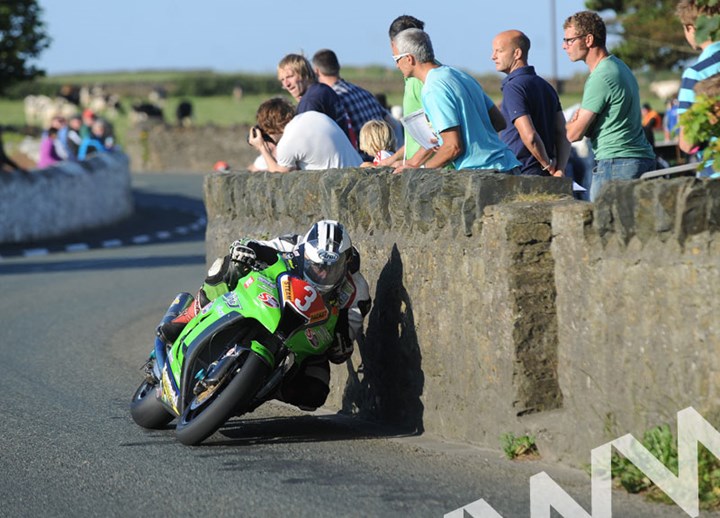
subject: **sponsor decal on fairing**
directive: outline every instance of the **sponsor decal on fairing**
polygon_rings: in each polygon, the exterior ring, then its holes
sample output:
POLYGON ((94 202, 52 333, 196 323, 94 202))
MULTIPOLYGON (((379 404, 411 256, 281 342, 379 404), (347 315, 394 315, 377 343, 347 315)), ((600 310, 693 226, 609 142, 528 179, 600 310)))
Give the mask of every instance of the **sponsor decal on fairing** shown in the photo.
POLYGON ((271 308, 279 308, 280 305, 277 299, 272 295, 266 292, 262 292, 257 297, 262 303, 271 308))

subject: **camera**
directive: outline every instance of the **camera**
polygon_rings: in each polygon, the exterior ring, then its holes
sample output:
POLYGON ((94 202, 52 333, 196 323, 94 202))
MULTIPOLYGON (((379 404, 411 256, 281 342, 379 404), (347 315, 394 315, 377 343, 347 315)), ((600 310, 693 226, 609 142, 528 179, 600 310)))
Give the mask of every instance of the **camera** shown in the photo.
MULTIPOLYGON (((251 132, 253 138, 256 138, 257 136, 257 131, 261 131, 257 126, 253 126, 250 128, 250 132, 251 132)), ((248 145, 250 142, 250 134, 248 134, 247 139, 248 145)))
MULTIPOLYGON (((257 137, 257 132, 260 132, 261 137, 263 138, 264 142, 274 144, 278 143, 269 135, 257 126, 253 126, 250 130, 253 139, 257 137)), ((250 133, 247 138, 248 144, 250 139, 250 133)))

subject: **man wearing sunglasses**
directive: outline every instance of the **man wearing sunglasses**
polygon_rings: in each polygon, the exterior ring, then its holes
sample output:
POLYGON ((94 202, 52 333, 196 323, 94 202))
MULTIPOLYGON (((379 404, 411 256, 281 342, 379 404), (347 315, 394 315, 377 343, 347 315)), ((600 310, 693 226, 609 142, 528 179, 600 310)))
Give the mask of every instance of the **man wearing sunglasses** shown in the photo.
POLYGON ((571 15, 564 23, 563 47, 571 61, 584 61, 591 70, 585 84, 581 106, 570 119, 566 126, 568 140, 572 142, 580 140, 586 136, 590 138, 596 161, 590 188, 590 201, 595 200, 602 186, 609 181, 639 178, 642 173, 655 169, 655 155, 643 132, 640 100, 638 84, 631 70, 619 59, 609 53, 606 47, 606 28, 601 16, 588 10, 571 15))
MULTIPOLYGON (((432 156, 417 166, 431 168, 441 168, 452 163, 456 169, 474 169, 493 170, 505 173, 519 172, 520 164, 510 149, 499 138, 496 132, 505 128, 506 123, 502 114, 475 79, 460 70, 437 63, 429 36, 423 30, 412 28, 399 33, 391 40, 391 48, 396 65, 406 78, 413 77, 422 81, 421 101, 426 115, 439 139, 439 145, 432 156)), ((406 165, 395 168, 397 174, 410 166, 406 165)))

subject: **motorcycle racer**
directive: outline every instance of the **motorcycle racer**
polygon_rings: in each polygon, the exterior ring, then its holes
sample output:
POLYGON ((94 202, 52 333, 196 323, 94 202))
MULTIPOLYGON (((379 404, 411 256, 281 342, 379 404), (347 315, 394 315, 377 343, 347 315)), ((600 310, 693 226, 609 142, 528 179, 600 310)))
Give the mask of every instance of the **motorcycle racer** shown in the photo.
POLYGON ((324 403, 329 393, 330 370, 328 361, 338 364, 348 361, 353 351, 353 342, 360 334, 364 317, 368 314, 371 304, 368 284, 360 272, 360 257, 343 225, 333 220, 324 219, 316 222, 305 235, 292 234, 283 235, 267 241, 244 238, 233 242, 227 255, 216 259, 209 269, 203 285, 192 303, 174 319, 158 327, 158 334, 166 342, 170 344, 176 340, 187 323, 206 305, 236 287, 239 279, 245 276, 255 264, 273 265, 277 260, 277 253, 281 252, 295 274, 310 283, 322 296, 328 306, 337 308, 339 312, 333 344, 324 355, 309 358, 299 367, 298 372, 282 385, 276 398, 304 409, 316 409, 324 403))

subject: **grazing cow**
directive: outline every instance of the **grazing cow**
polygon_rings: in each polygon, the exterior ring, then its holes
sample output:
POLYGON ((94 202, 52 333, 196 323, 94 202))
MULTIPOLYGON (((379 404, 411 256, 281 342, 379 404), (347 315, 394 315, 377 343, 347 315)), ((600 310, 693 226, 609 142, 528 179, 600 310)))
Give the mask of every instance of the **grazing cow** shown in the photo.
POLYGON ((176 111, 176 116, 178 125, 186 127, 192 125, 193 107, 191 102, 187 100, 184 100, 178 104, 176 111))
POLYGON ((157 105, 147 102, 132 104, 132 109, 130 115, 130 119, 133 125, 148 121, 151 122, 164 122, 164 117, 162 109, 157 105))

